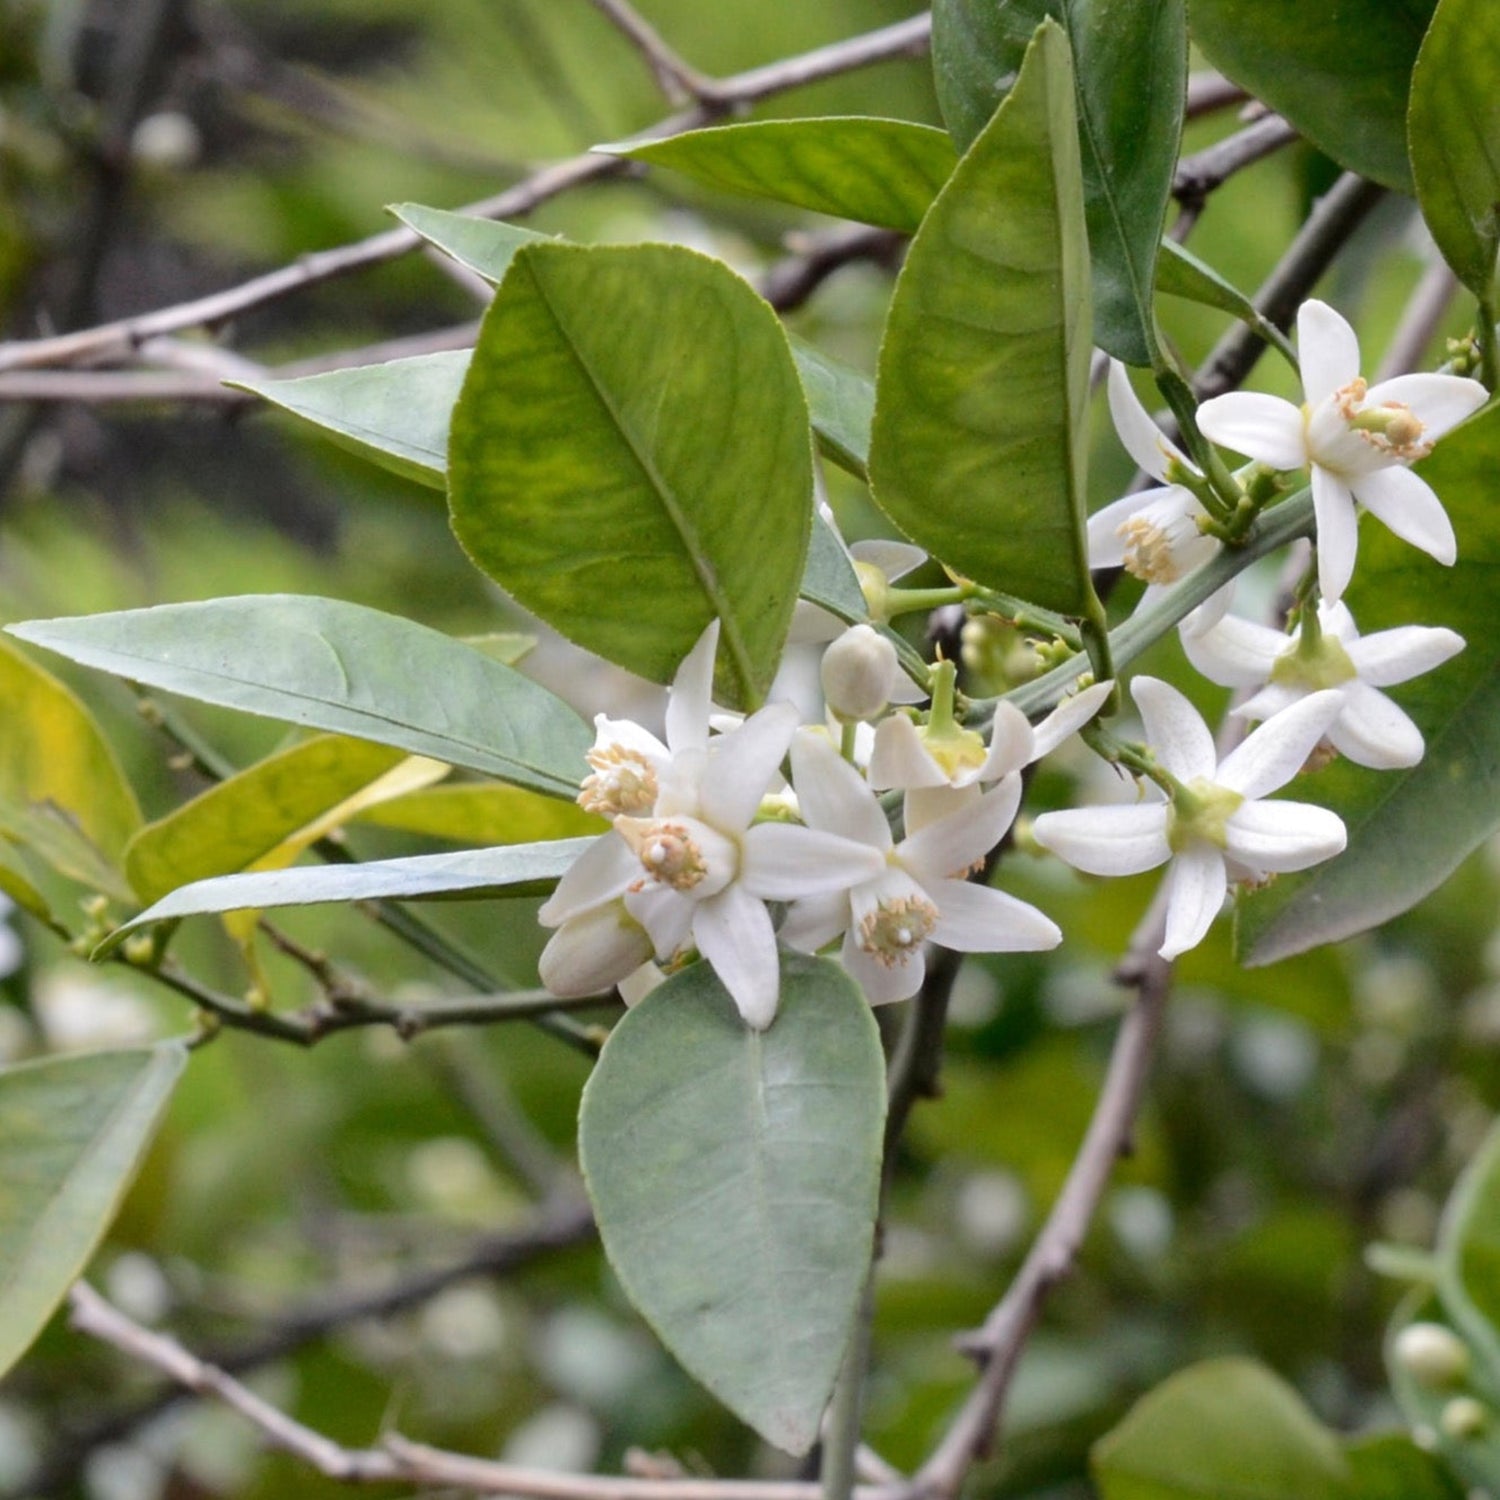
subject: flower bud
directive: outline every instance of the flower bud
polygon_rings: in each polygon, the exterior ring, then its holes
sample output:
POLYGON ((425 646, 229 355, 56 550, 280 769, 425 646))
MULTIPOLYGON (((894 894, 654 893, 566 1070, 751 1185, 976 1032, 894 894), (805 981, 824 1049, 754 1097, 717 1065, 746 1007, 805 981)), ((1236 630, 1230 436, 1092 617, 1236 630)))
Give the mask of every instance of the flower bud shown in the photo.
POLYGON ((1394 1359, 1419 1384, 1432 1390, 1455 1386, 1464 1379, 1470 1367, 1470 1354, 1464 1342, 1446 1326, 1432 1322, 1417 1322, 1406 1326, 1396 1337, 1393 1347, 1394 1359))
POLYGON ((642 927, 631 917, 619 899, 585 911, 565 921, 548 942, 538 963, 542 985, 559 998, 573 998, 607 990, 635 971, 653 955, 652 943, 642 927))
POLYGON ((885 710, 895 687, 899 666, 895 648, 889 640, 870 626, 861 624, 852 627, 830 644, 822 657, 821 681, 826 703, 836 719, 843 723, 874 720, 885 710))
POLYGON ((1455 1397, 1445 1405, 1439 1419, 1439 1425, 1444 1435, 1453 1440, 1472 1440, 1483 1434, 1489 1426, 1492 1414, 1487 1406, 1474 1397, 1455 1397))

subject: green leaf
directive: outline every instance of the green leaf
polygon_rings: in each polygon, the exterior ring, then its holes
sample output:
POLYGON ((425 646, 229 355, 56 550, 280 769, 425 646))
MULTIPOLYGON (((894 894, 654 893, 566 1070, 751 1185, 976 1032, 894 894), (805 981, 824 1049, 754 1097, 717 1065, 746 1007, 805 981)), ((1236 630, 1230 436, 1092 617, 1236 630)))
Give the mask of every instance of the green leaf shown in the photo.
POLYGON ((1437 0, 1343 0, 1338 4, 1308 4, 1303 0, 1188 0, 1192 39, 1224 74, 1285 117, 1304 136, 1341 166, 1398 190, 1411 192, 1405 123, 1413 66, 1437 0))
POLYGON ((608 826, 602 818, 584 811, 579 805, 514 787, 481 783, 438 786, 408 793, 361 811, 356 822, 472 845, 535 842, 606 832, 608 826))
POLYGON ((879 1036, 868 1004, 842 970, 824 959, 783 956, 780 1013, 767 1032, 748 1029, 706 962, 693 965, 651 993, 615 1026, 585 1090, 580 1115, 580 1156, 607 1254, 628 1295, 682 1364, 766 1440, 794 1454, 808 1451, 834 1383, 870 1263, 877 1204, 885 1092, 879 1036))
POLYGON ((132 932, 152 923, 199 915, 265 908, 383 899, 408 900, 449 896, 466 898, 539 894, 559 878, 595 839, 586 837, 359 863, 324 865, 233 874, 198 881, 175 890, 110 934, 94 953, 95 959, 107 956, 132 932))
POLYGON ((755 707, 774 677, 802 574, 808 543, 812 479, 807 410, 785 336, 771 308, 722 263, 678 246, 579 247, 545 243, 520 250, 487 315, 453 422, 448 460, 453 528, 477 566, 571 640, 655 681, 667 683, 713 617, 722 621, 719 692, 733 706, 755 707))
POLYGON ((866 477, 875 399, 874 385, 866 375, 792 335, 791 345, 820 451, 833 462, 863 481, 866 477))
POLYGON ((1177 242, 1167 239, 1162 242, 1162 251, 1156 266, 1156 291, 1229 313, 1255 330, 1270 345, 1278 350, 1296 371, 1299 367, 1296 352, 1284 333, 1261 314, 1248 297, 1235 287, 1216 270, 1177 242))
POLYGON ((241 870, 393 768, 406 757, 398 750, 340 736, 320 736, 275 754, 212 787, 139 832, 127 851, 126 865, 135 893, 148 903, 191 881, 241 870))
POLYGON ((1404 912, 1435 888, 1500 826, 1500 637, 1494 627, 1494 580, 1500 567, 1500 517, 1491 490, 1500 460, 1500 407, 1491 407, 1445 438, 1417 470, 1439 494, 1456 529, 1459 561, 1446 570, 1377 525, 1361 527, 1359 567, 1346 599, 1363 635, 1416 622, 1455 629, 1467 642, 1466 650, 1434 671, 1390 691, 1426 736, 1426 754, 1418 767, 1380 772, 1340 762, 1299 784, 1296 796, 1334 809, 1346 822, 1350 841, 1344 854, 1301 875, 1284 876, 1239 903, 1236 950, 1247 965, 1268 963, 1371 928, 1404 912))
POLYGON ((434 488, 444 487, 449 421, 470 360, 470 350, 460 350, 413 357, 293 379, 227 382, 263 398, 322 429, 333 441, 397 474, 434 488))
POLYGON ((1262 1366, 1244 1359, 1222 1359, 1197 1364, 1172 1377, 1139 1401, 1122 1422, 1092 1448, 1092 1467, 1102 1500, 1305 1500, 1348 1500, 1349 1466, 1334 1436, 1313 1417, 1294 1390, 1262 1366))
POLYGON ((528 679, 462 643, 420 625, 368 608, 339 601, 291 595, 248 596, 14 625, 9 632, 84 664, 201 701, 376 741, 568 798, 576 794, 591 736, 583 721, 559 699, 528 679))
POLYGON ((83 704, 67 687, 8 643, 0 643, 0 700, 5 706, 5 732, 0 737, 0 834, 30 849, 59 872, 107 894, 129 896, 118 867, 125 846, 142 819, 132 790, 109 743, 83 704))
POLYGON ((595 148, 678 171, 708 186, 791 204, 838 217, 913 233, 958 160, 949 137, 942 130, 898 120, 862 117, 833 117, 761 121, 712 127, 640 144, 595 148))
POLYGON ((1412 170, 1421 211, 1445 259, 1464 283, 1487 304, 1493 299, 1497 252, 1500 247, 1500 12, 1491 0, 1440 0, 1420 49, 1411 82, 1408 133, 1412 170))
POLYGON ((1346 1454, 1351 1470, 1353 1500, 1464 1500, 1465 1492, 1448 1468, 1435 1455, 1420 1448, 1408 1437, 1392 1432, 1359 1439, 1346 1445, 1346 1454))
POLYGON ((895 289, 880 358, 871 464, 875 499, 907 536, 963 575, 1058 611, 1078 611, 1091 594, 1083 527, 1090 339, 1088 272, 1067 38, 1048 21, 1028 51, 1020 80, 962 161, 917 234, 895 289))
POLYGON ((502 222, 410 203, 390 205, 388 211, 428 242, 455 261, 493 284, 499 284, 516 253, 522 246, 551 238, 537 232, 502 222))
POLYGON ((831 525, 820 515, 815 515, 801 593, 803 598, 826 609, 847 622, 856 623, 868 620, 868 605, 844 544, 831 525))
POLYGON ((1158 358, 1152 295, 1157 259, 1181 133, 1187 70, 1185 0, 963 0, 937 0, 933 8, 933 56, 940 103, 955 140, 965 149, 976 139, 1015 79, 1036 26, 1049 17, 1067 31, 1074 58, 1085 209, 1093 277, 1094 341, 1130 365, 1154 365, 1158 358))
POLYGON ((0 1185, 0 1375, 7 1371, 33 1342, 84 1267, 110 1225, 150 1143, 187 1055, 180 1045, 51 1059, 0 1070, 0 1139, 4 1140, 5 1170, 0 1185))

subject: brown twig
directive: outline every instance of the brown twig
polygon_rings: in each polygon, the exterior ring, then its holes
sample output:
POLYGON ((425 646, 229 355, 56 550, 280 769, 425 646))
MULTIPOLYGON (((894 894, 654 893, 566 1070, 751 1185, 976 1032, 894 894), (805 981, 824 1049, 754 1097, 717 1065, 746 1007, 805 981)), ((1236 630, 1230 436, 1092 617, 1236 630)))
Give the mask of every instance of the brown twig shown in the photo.
POLYGON ((592 4, 607 18, 645 60, 666 99, 676 108, 695 100, 708 101, 715 99, 715 84, 685 62, 626 0, 591 0, 592 4))
POLYGON ((1233 175, 1296 140, 1298 132, 1279 116, 1272 114, 1258 119, 1233 135, 1179 161, 1173 180, 1172 194, 1184 208, 1201 209, 1207 198, 1233 175))

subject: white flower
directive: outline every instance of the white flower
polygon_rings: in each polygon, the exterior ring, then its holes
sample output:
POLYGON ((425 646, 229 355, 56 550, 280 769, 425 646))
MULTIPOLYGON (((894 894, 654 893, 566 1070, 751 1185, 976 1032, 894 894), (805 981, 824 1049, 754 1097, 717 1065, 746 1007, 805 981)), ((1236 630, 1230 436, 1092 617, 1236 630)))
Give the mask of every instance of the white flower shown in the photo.
POLYGON ((810 827, 860 844, 877 858, 873 870, 845 887, 795 901, 780 934, 788 945, 811 953, 843 934, 842 962, 875 1005, 907 998, 919 989, 925 973, 924 944, 929 939, 957 951, 1032 951, 1054 947, 1062 939, 1059 929, 1037 909, 991 888, 969 882, 966 877, 999 842, 1012 823, 1020 798, 1020 778, 1009 777, 994 791, 896 843, 877 799, 860 774, 817 731, 802 731, 791 750, 793 777, 803 814, 810 827))
POLYGON ((1447 628, 1410 626, 1395 628, 1361 638, 1346 605, 1323 603, 1317 608, 1318 631, 1290 638, 1278 631, 1237 617, 1227 617, 1207 632, 1182 634, 1183 649, 1196 669, 1211 680, 1229 687, 1262 689, 1234 711, 1247 719, 1268 720, 1317 690, 1332 690, 1340 695, 1342 709, 1325 734, 1332 747, 1357 764, 1381 770, 1417 765, 1425 749, 1421 733, 1406 713, 1379 690, 1429 671, 1464 648, 1464 640, 1447 628))
POLYGON ((1483 404, 1487 393, 1478 381, 1441 374, 1408 374, 1368 387, 1359 374, 1360 351, 1354 330, 1337 312, 1318 300, 1305 302, 1298 313, 1298 337, 1305 401, 1301 407, 1269 395, 1237 391, 1205 402, 1198 410, 1199 429, 1214 441, 1282 470, 1310 466, 1316 527, 1320 587, 1324 598, 1337 603, 1351 578, 1357 549, 1356 499, 1401 538, 1448 566, 1456 559, 1456 543, 1451 524, 1431 486, 1404 467, 1428 454, 1436 440, 1483 404))
POLYGON ((557 993, 586 993, 624 978, 652 954, 666 962, 694 946, 713 967, 748 1024, 763 1029, 775 1018, 779 986, 776 940, 765 901, 785 901, 850 885, 870 875, 881 863, 870 849, 836 836, 781 822, 753 823, 798 725, 797 711, 789 704, 769 704, 728 733, 709 737, 707 718, 716 630, 711 626, 678 673, 668 705, 665 759, 614 726, 615 744, 637 747, 655 779, 655 796, 649 808, 615 812, 613 830, 593 843, 568 870, 538 914, 542 924, 559 928, 541 956, 546 983, 573 986, 557 993))
POLYGON ((842 632, 824 651, 820 666, 820 681, 826 708, 839 723, 875 721, 892 702, 908 703, 920 702, 928 695, 901 672, 896 649, 890 639, 868 624, 858 624, 842 632))
POLYGON ((1134 875, 1174 859, 1162 956, 1171 960, 1201 941, 1223 903, 1230 878, 1259 880, 1269 873, 1300 870, 1342 851, 1347 840, 1343 823, 1333 812, 1303 803, 1260 800, 1290 780, 1340 711, 1341 697, 1332 691, 1311 694, 1259 728, 1217 765, 1212 734, 1185 697, 1163 681, 1141 676, 1131 685, 1149 743, 1161 765, 1178 784, 1173 800, 1042 813, 1032 828, 1037 842, 1081 870, 1098 875, 1134 875))
POLYGON ((1214 558, 1221 543, 1200 528, 1209 516, 1190 489, 1170 481, 1171 466, 1192 475, 1198 472, 1184 454, 1158 429, 1133 390, 1123 364, 1111 360, 1108 388, 1109 407, 1121 442, 1141 470, 1164 486, 1127 495, 1092 515, 1086 524, 1090 568, 1122 567, 1148 585, 1142 604, 1148 603, 1165 588, 1214 558))

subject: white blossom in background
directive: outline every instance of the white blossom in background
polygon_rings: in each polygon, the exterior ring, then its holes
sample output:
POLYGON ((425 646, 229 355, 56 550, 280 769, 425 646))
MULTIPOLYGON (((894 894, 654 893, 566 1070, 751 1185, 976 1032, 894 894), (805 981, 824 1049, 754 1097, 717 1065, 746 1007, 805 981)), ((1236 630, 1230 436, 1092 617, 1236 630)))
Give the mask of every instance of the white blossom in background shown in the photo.
POLYGON ((894 841, 887 818, 868 783, 818 730, 799 732, 791 749, 793 780, 808 827, 864 846, 876 859, 871 871, 858 881, 793 901, 781 931, 783 942, 812 953, 843 935, 842 962, 875 1006, 907 998, 919 990, 925 974, 925 945, 928 940, 961 952, 1034 951, 1056 947, 1062 933, 1050 919, 1030 905, 966 878, 1001 840, 1014 819, 1021 793, 1019 777, 1006 778, 996 789, 898 842, 894 841))
POLYGON ((1343 822, 1329 810, 1307 804, 1262 799, 1294 777, 1340 711, 1341 697, 1333 691, 1311 694, 1256 730, 1219 763, 1211 732, 1187 699, 1169 684, 1142 676, 1132 683, 1132 693, 1143 719, 1148 746, 1178 787, 1173 799, 1042 813, 1032 826, 1036 842, 1086 873, 1116 876, 1138 874, 1172 860, 1163 957, 1171 959, 1198 945, 1222 907, 1230 879, 1260 881, 1268 874, 1300 870, 1341 852, 1347 840, 1343 822))
POLYGON ((870 849, 849 839, 780 821, 754 821, 799 723, 796 708, 771 703, 725 734, 709 735, 712 666, 718 631, 714 622, 685 661, 672 686, 666 717, 667 744, 654 748, 613 720, 602 726, 591 760, 596 769, 579 793, 597 808, 613 797, 613 830, 585 849, 538 912, 542 924, 559 928, 541 957, 542 979, 555 994, 586 994, 634 975, 646 958, 671 961, 695 948, 710 963, 748 1024, 761 1029, 771 1023, 778 1004, 779 974, 775 935, 765 901, 783 901, 848 887, 870 876, 881 863, 870 849))
POLYGON ((1300 408, 1276 396, 1248 392, 1230 393, 1204 402, 1197 411, 1200 430, 1213 441, 1283 471, 1310 467, 1316 529, 1320 589, 1326 601, 1338 602, 1351 579, 1357 550, 1357 500, 1395 534, 1447 566, 1456 560, 1456 540, 1446 512, 1429 485, 1405 467, 1429 454, 1435 441, 1482 405, 1487 395, 1483 384, 1460 376, 1409 373, 1370 387, 1359 374, 1360 354, 1356 333, 1334 309, 1311 299, 1298 310, 1298 340, 1305 401, 1300 408))
POLYGON ((1424 752, 1423 736, 1408 715, 1380 690, 1430 671, 1463 649, 1464 639, 1449 628, 1404 626, 1361 637, 1346 605, 1323 602, 1317 608, 1318 631, 1290 637, 1269 627, 1230 615, 1205 632, 1182 632, 1182 645, 1191 663, 1201 674, 1226 687, 1260 689, 1233 712, 1249 720, 1268 720, 1315 691, 1329 690, 1339 694, 1342 709, 1325 734, 1333 748, 1355 763, 1380 770, 1416 766, 1424 752))

